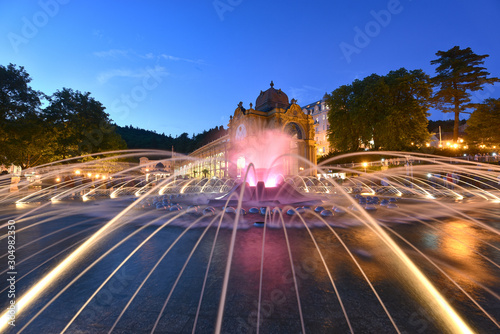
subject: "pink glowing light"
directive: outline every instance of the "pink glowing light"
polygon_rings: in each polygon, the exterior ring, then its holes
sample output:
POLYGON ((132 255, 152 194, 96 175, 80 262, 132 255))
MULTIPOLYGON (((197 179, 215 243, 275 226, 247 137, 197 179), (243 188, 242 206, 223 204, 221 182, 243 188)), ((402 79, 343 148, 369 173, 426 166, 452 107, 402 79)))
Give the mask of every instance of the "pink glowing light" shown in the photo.
POLYGON ((238 140, 235 144, 235 154, 233 158, 236 163, 237 167, 241 173, 240 176, 244 178, 244 174, 250 163, 253 163, 255 169, 250 169, 247 177, 247 181, 250 186, 256 186, 258 181, 263 181, 266 187, 276 187, 283 175, 288 174, 285 172, 286 158, 281 156, 290 152, 291 137, 285 133, 275 130, 267 130, 265 131, 260 131, 258 135, 254 136, 248 136, 242 140, 238 140))

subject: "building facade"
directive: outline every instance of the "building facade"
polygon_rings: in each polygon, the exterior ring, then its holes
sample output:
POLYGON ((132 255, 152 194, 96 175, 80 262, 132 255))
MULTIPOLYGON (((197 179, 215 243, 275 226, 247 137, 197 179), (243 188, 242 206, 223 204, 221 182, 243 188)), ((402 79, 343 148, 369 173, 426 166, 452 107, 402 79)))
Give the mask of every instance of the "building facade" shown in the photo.
POLYGON ((329 109, 324 100, 320 100, 307 105, 303 107, 303 112, 312 116, 314 123, 314 137, 316 144, 316 153, 318 157, 328 154, 330 151, 330 145, 328 139, 328 132, 330 127, 328 119, 328 113, 329 109))
POLYGON ((313 116, 305 112, 297 103, 295 99, 289 100, 287 95, 280 89, 275 89, 272 81, 270 87, 265 91, 261 91, 256 100, 255 106, 251 102, 247 110, 241 101, 230 118, 228 126, 228 135, 206 145, 192 153, 176 167, 176 173, 183 176, 198 177, 202 176, 233 177, 239 177, 251 161, 257 166, 268 167, 261 161, 255 161, 265 159, 272 162, 272 156, 288 155, 280 158, 279 164, 282 168, 282 175, 295 175, 299 173, 310 175, 315 175, 316 156, 317 152, 315 140, 315 127, 313 116))

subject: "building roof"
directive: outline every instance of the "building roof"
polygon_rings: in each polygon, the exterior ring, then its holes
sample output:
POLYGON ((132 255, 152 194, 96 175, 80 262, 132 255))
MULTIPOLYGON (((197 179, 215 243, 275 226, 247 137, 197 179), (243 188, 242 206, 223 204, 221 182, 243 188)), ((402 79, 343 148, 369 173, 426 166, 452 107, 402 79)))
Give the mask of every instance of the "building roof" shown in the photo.
POLYGON ((259 96, 257 97, 256 104, 256 110, 266 112, 270 111, 276 108, 281 108, 285 109, 289 107, 290 103, 287 95, 280 89, 278 90, 274 89, 274 84, 271 80, 271 88, 265 91, 261 91, 259 96))

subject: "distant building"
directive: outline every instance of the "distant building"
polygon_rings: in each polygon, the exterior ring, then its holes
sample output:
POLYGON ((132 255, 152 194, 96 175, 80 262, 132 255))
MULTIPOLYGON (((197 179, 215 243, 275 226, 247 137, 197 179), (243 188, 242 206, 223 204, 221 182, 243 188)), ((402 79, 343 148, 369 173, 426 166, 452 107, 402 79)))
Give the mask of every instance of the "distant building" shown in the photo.
POLYGON ((314 134, 317 150, 317 157, 328 154, 330 151, 330 145, 328 139, 328 132, 330 127, 328 119, 328 113, 329 109, 324 100, 320 100, 307 105, 303 107, 303 112, 312 116, 314 123, 314 134))
POLYGON ((172 166, 172 162, 169 160, 150 160, 146 157, 142 157, 141 156, 140 161, 141 172, 145 174, 150 173, 161 174, 165 174, 165 176, 169 176, 171 175, 173 171, 172 166))

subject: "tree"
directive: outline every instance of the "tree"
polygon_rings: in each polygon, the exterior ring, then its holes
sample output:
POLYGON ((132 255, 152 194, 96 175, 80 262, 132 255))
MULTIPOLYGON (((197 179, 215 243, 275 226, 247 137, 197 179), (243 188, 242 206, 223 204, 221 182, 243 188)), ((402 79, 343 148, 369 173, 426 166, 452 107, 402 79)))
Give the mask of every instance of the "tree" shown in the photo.
POLYGON ((330 110, 328 117, 330 125, 329 140, 334 151, 341 152, 356 151, 363 147, 367 148, 372 147, 378 149, 401 150, 426 143, 430 136, 427 130, 427 122, 428 99, 431 93, 430 77, 421 70, 410 71, 403 68, 383 76, 374 74, 361 80, 356 80, 350 85, 343 85, 325 97, 330 110))
POLYGON ((8 139, 3 147, 4 155, 8 158, 9 162, 20 166, 24 169, 55 160, 54 152, 55 136, 51 130, 39 115, 35 113, 30 113, 16 119, 16 121, 10 122, 8 128, 8 139))
POLYGON ((202 173, 204 178, 207 178, 208 174, 209 174, 209 170, 208 169, 204 169, 200 172, 202 173))
POLYGON ((428 100, 431 95, 431 90, 430 77, 421 70, 415 70, 409 71, 403 68, 396 71, 392 71, 387 74, 379 84, 387 88, 378 90, 384 95, 378 95, 376 100, 372 100, 372 105, 378 105, 381 113, 374 126, 374 143, 376 148, 380 147, 389 150, 404 150, 412 147, 424 145, 429 141, 430 135, 427 129, 429 104, 428 100))
POLYGON ((439 51, 435 54, 440 58, 431 61, 431 65, 438 65, 436 71, 437 75, 431 79, 438 89, 435 93, 432 99, 436 108, 444 112, 453 112, 455 117, 453 139, 456 143, 458 137, 459 117, 465 110, 474 106, 470 102, 471 92, 481 90, 485 84, 493 84, 500 81, 497 77, 487 77, 490 75, 483 66, 484 60, 490 55, 476 55, 470 48, 462 49, 458 46, 456 46, 447 51, 439 51))
POLYGON ((89 92, 84 93, 67 88, 63 88, 62 90, 55 93, 49 98, 50 104, 43 112, 46 121, 51 124, 56 135, 57 139, 56 153, 63 159, 74 156, 120 149, 126 148, 126 144, 116 132, 103 105, 98 101, 91 97, 89 92))
POLYGON ((484 104, 478 105, 467 122, 466 134, 467 132, 468 141, 478 143, 483 143, 489 145, 500 145, 500 99, 495 99, 491 98, 486 100, 484 104))
POLYGON ((0 65, 0 163, 8 164, 13 163, 24 168, 51 161, 52 156, 51 145, 50 145, 52 137, 51 132, 47 130, 40 116, 41 98, 45 96, 40 92, 33 90, 30 86, 31 78, 24 68, 10 64, 6 67, 0 65))

